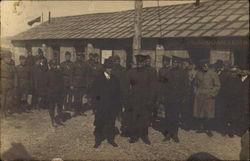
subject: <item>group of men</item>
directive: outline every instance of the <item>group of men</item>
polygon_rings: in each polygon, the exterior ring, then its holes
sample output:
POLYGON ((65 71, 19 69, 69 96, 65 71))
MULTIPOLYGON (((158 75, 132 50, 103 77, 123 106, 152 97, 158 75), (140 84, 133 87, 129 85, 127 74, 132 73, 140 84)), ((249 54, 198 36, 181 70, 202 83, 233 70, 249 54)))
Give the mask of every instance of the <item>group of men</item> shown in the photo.
POLYGON ((83 53, 76 54, 76 62, 71 62, 71 52, 65 52, 65 61, 60 63, 55 59, 48 62, 43 55, 43 51, 39 48, 37 56, 32 56, 30 51, 27 57, 20 56, 20 65, 15 67, 10 58, 10 53, 4 55, 1 79, 2 85, 1 90, 1 102, 2 110, 4 115, 12 108, 11 101, 13 93, 13 89, 17 89, 18 93, 18 100, 24 103, 27 103, 28 94, 33 96, 31 105, 42 108, 49 107, 49 111, 53 127, 62 124, 61 115, 63 110, 73 110, 75 116, 79 115, 83 115, 88 105, 92 107, 95 118, 94 124, 95 148, 98 148, 104 139, 107 139, 110 144, 115 147, 118 147, 114 140, 119 131, 115 126, 116 119, 121 120, 121 136, 130 137, 129 142, 134 143, 141 139, 146 144, 151 144, 150 140, 148 136, 148 130, 151 125, 153 127, 160 122, 162 126, 161 131, 165 137, 163 141, 168 141, 172 139, 176 142, 179 143, 178 131, 179 127, 189 129, 194 123, 198 123, 197 131, 212 136, 213 125, 211 128, 211 122, 216 120, 225 133, 232 136, 242 130, 248 129, 248 104, 249 72, 246 70, 241 70, 237 67, 228 67, 220 60, 211 66, 207 60, 201 60, 197 68, 190 60, 174 56, 171 57, 163 56, 162 63, 163 67, 157 72, 156 68, 151 67, 151 61, 150 56, 142 55, 136 55, 136 66, 128 70, 121 66, 119 56, 112 56, 104 61, 104 65, 100 63, 100 59, 98 54, 89 54, 89 58, 86 62, 83 53), (165 115, 160 119, 160 111, 165 115), (239 126, 240 125, 247 125, 247 127, 239 126))

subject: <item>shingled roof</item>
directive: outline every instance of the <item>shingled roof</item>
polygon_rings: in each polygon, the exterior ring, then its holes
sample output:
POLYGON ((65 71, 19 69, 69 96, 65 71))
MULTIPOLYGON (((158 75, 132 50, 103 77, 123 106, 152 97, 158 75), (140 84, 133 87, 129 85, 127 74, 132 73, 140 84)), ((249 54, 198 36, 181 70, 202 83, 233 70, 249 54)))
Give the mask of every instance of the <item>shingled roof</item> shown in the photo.
MULTIPOLYGON (((161 23, 162 37, 222 37, 231 36, 229 37, 245 36, 249 36, 249 4, 248 0, 212 0, 200 3, 200 7, 195 7, 193 3, 169 6, 162 6, 159 8, 161 21, 159 21, 158 12, 158 7, 143 8, 143 16, 142 37, 147 38, 157 38, 161 37, 159 24, 161 23)), ((19 34, 14 37, 13 40, 57 39, 82 39, 115 38, 132 38, 134 31, 134 10, 127 10, 129 11, 124 11, 109 13, 103 13, 79 15, 75 16, 59 17, 52 18, 51 23, 45 22, 37 26, 19 34)))

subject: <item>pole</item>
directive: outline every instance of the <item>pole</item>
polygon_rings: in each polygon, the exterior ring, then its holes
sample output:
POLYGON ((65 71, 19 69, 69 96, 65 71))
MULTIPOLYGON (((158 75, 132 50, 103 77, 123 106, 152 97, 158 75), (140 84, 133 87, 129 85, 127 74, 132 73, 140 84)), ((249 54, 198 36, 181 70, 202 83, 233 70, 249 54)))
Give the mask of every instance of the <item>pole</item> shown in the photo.
POLYGON ((135 31, 133 41, 133 54, 132 56, 133 64, 135 64, 135 55, 137 55, 141 53, 141 37, 142 33, 141 35, 142 30, 141 32, 142 24, 142 12, 143 4, 142 0, 135 0, 135 12, 134 29, 135 31))

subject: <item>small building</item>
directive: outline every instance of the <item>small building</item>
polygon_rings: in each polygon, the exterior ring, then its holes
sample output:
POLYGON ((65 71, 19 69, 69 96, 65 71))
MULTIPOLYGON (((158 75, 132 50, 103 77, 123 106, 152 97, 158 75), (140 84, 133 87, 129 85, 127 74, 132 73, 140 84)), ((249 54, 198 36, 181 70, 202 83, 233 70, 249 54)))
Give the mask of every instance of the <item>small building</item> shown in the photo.
MULTIPOLYGON (((195 62, 205 58, 210 59, 210 63, 214 63, 216 60, 221 59, 228 62, 228 63, 248 67, 249 49, 249 0, 228 0, 211 0, 206 2, 202 2, 197 6, 191 3, 169 6, 151 7, 143 9, 142 40, 142 53, 152 56, 152 65, 158 69, 162 66, 162 55, 174 55, 184 57, 190 57, 195 62)), ((100 61, 103 62, 103 60, 111 55, 119 55, 122 61, 122 65, 129 68, 132 62, 132 47, 134 32, 134 10, 127 10, 118 12, 90 14, 51 18, 51 22, 47 21, 37 26, 15 36, 12 40, 15 55, 25 54, 27 50, 31 50, 35 56, 38 48, 42 48, 45 52, 45 56, 49 59, 56 58, 62 62, 66 51, 72 52, 74 61, 76 52, 83 52, 87 57, 90 52, 95 52, 100 54, 100 61)))

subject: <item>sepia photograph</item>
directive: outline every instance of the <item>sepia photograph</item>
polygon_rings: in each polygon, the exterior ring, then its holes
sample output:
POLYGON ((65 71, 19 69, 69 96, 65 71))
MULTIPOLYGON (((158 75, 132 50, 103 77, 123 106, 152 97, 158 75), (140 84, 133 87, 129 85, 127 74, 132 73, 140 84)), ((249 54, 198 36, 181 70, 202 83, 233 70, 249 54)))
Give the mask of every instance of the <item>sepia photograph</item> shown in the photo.
POLYGON ((171 160, 196 161, 249 160, 249 56, 250 52, 249 41, 249 0, 81 0, 1 0, 0 5, 1 9, 0 74, 0 160, 7 161, 20 160, 64 161, 68 160, 89 161, 130 161, 152 160, 157 161, 171 160))

